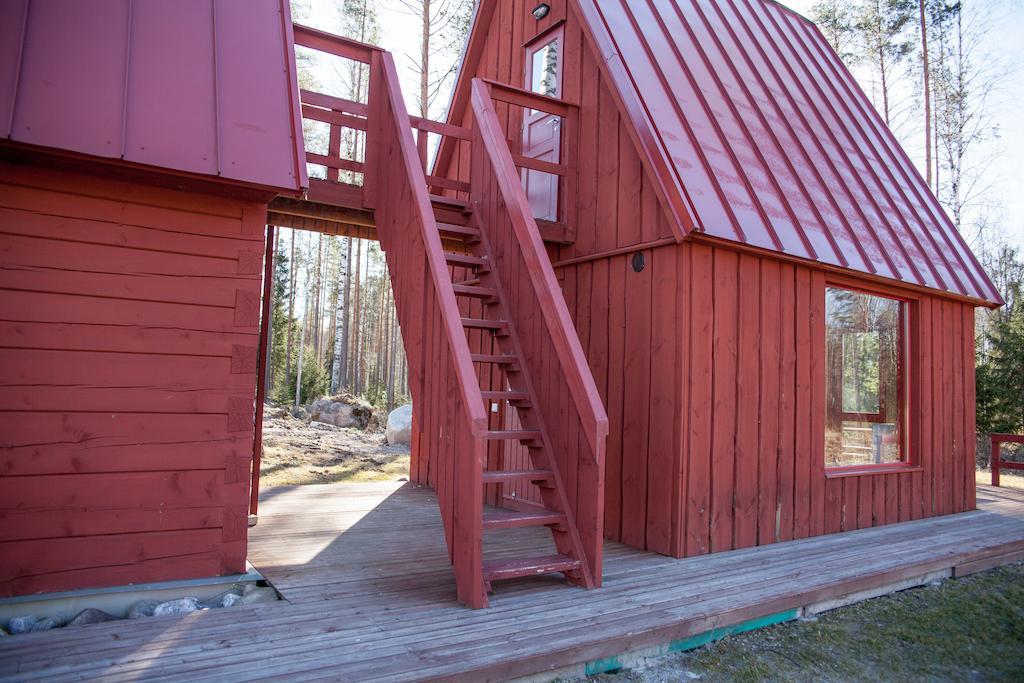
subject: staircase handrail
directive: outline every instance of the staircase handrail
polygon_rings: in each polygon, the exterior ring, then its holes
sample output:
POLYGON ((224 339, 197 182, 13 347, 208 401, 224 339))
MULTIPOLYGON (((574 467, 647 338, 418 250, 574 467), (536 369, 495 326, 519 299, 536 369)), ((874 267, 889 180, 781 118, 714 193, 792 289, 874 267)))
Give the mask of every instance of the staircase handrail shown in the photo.
POLYGON ((472 81, 471 104, 476 124, 479 128, 485 152, 491 164, 514 230, 515 236, 527 266, 527 275, 541 308, 546 329, 551 338, 595 461, 600 464, 604 454, 603 439, 608 435, 608 418, 545 249, 498 118, 486 80, 477 78, 472 81))

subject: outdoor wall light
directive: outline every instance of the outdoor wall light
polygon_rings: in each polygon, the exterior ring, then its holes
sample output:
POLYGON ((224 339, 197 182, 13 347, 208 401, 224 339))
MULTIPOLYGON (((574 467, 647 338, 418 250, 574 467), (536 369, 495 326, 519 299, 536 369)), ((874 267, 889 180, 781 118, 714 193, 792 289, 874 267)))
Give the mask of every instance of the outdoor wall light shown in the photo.
POLYGON ((540 21, 548 15, 550 11, 550 6, 545 3, 541 3, 532 10, 532 14, 536 20, 540 21))
POLYGON ((633 254, 631 261, 631 265, 634 272, 638 273, 645 269, 645 256, 643 252, 637 252, 633 254))

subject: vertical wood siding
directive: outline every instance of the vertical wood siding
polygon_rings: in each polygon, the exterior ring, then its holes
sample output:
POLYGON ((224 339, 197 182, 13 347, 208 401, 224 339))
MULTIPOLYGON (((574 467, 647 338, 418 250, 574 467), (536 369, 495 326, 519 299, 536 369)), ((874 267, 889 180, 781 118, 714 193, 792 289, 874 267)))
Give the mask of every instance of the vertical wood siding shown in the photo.
POLYGON ((0 596, 244 572, 245 561, 265 206, 2 164, 0 168, 0 534, 0 596))
POLYGON ((616 507, 606 506, 606 535, 629 544, 677 556, 697 555, 974 509, 973 307, 943 298, 912 294, 909 361, 911 370, 910 443, 911 471, 828 477, 824 467, 824 302, 826 273, 710 244, 688 242, 648 251, 648 267, 640 273, 632 272, 629 254, 567 267, 579 279, 587 269, 620 273, 616 288, 593 286, 575 299, 576 312, 608 298, 609 314, 591 315, 581 338, 610 415, 609 466, 606 476, 607 499, 621 501, 616 507), (650 292, 649 303, 661 316, 631 302, 633 291, 650 292))
MULTIPOLYGON (((689 556, 974 509, 974 425, 973 308, 943 298, 918 295, 911 321, 911 448, 917 471, 827 478, 824 468, 824 271, 736 250, 725 244, 699 241, 667 246, 649 245, 672 234, 653 185, 642 168, 629 125, 623 120, 572 11, 556 0, 547 19, 538 23, 529 13, 534 4, 520 0, 498 3, 474 74, 522 86, 524 45, 564 19, 563 99, 580 104, 575 243, 548 247, 610 421, 606 460, 605 537, 669 555, 689 556), (646 256, 646 268, 634 273, 630 253, 558 267, 558 262, 633 245, 646 256)), ((446 173, 468 181, 469 148, 460 144, 446 173)), ((498 105, 512 145, 520 139, 518 111, 498 105)), ((538 499, 532 486, 514 490, 517 501, 538 499)), ((526 465, 520 454, 504 453, 506 468, 526 465)), ((501 502, 501 494, 491 490, 488 502, 501 502)))

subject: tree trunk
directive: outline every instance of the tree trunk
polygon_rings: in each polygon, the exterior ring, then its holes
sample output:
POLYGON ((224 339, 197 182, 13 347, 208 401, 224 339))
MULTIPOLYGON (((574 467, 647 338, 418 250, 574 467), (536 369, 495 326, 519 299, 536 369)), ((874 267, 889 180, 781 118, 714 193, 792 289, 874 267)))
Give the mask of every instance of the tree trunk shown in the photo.
POLYGON ((930 76, 930 68, 927 35, 927 26, 925 4, 925 0, 919 0, 919 7, 921 42, 923 67, 923 88, 924 110, 926 182, 931 188, 932 180, 931 109, 930 76))
POLYGON ((322 285, 322 256, 323 234, 318 232, 317 254, 312 302, 312 316, 311 339, 314 353, 318 361, 320 360, 320 330, 321 326, 320 311, 320 297, 322 285))
POLYGON ((396 314, 394 298, 392 292, 390 311, 390 328, 389 361, 387 388, 387 408, 389 412, 393 409, 395 404, 396 366, 396 357, 398 353, 397 315, 396 314))
POLYGON ((291 356, 292 350, 293 328, 294 300, 296 279, 295 248, 295 229, 290 229, 291 237, 289 272, 289 292, 287 324, 286 355, 285 376, 287 380, 291 373, 291 356))
POLYGON ((429 119, 429 73, 430 51, 431 21, 430 14, 431 0, 423 0, 422 9, 421 67, 420 78, 420 117, 429 119))
MULTIPOLYGON (((273 323, 273 315, 275 308, 276 270, 276 266, 272 265, 270 270, 271 286, 270 309, 264 313, 270 316, 270 323, 268 326, 267 355, 268 359, 273 358, 273 344, 275 336, 275 331, 273 323)), ((274 364, 268 360, 266 367, 265 395, 268 395, 270 388, 274 386, 274 364)), ((280 235, 280 228, 276 228, 271 253, 269 257, 276 262, 279 245, 280 235)))
POLYGON ((356 251, 355 275, 353 304, 354 312, 352 334, 352 373, 351 371, 353 393, 358 396, 361 389, 361 375, 360 371, 361 353, 361 327, 362 321, 361 298, 361 282, 362 240, 357 240, 356 251))
POLYGON ((334 337, 333 344, 333 358, 331 376, 331 394, 335 393, 343 386, 343 369, 346 357, 344 345, 347 340, 345 329, 346 322, 345 309, 347 305, 345 300, 343 279, 347 277, 348 267, 345 253, 339 249, 339 260, 335 301, 335 310, 333 328, 334 337))

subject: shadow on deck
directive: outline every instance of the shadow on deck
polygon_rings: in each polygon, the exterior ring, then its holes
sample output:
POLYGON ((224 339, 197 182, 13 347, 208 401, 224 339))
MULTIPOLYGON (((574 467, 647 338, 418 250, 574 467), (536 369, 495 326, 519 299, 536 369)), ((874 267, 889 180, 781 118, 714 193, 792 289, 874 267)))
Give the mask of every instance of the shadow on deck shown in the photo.
MULTIPOLYGON (((586 663, 624 653, 641 651, 738 623, 792 616, 801 608, 953 571, 956 567, 979 568, 1024 550, 1024 491, 979 487, 979 511, 677 561, 607 542, 604 588, 590 592, 565 586, 559 578, 526 579, 499 584, 490 609, 471 611, 457 604, 434 493, 409 483, 321 485, 273 489, 264 493, 259 525, 251 531, 250 559, 287 598, 287 602, 190 614, 183 618, 157 618, 21 636, 0 640, 0 676, 16 680, 101 678, 115 680, 157 676, 185 680, 231 680, 271 677, 299 680, 328 677, 337 680, 418 680, 428 678, 505 678, 567 668, 582 674, 586 663)), ((544 530, 526 529, 500 537, 510 550, 522 551, 522 544, 545 542, 544 530)))

